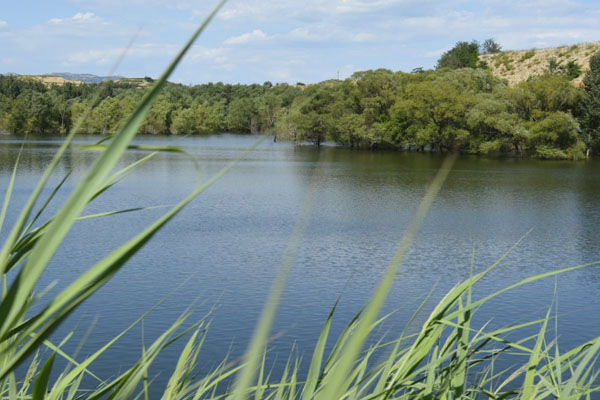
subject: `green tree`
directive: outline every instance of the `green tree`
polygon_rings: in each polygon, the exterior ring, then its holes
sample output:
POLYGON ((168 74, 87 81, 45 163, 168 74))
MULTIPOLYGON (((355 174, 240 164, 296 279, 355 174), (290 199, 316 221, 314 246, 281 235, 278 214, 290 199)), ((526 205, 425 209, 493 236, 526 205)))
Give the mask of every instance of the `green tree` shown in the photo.
POLYGON ((6 96, 0 93, 0 134, 9 134, 10 132, 8 126, 8 118, 11 108, 11 100, 6 96))
POLYGON ((584 96, 582 104, 582 111, 580 119, 582 131, 582 138, 586 148, 586 156, 588 159, 593 148, 600 147, 600 52, 596 52, 590 59, 590 67, 583 79, 584 96))
POLYGON ((94 109, 91 115, 90 127, 91 131, 90 133, 98 133, 103 135, 112 134, 115 132, 122 117, 122 108, 117 99, 113 97, 107 97, 96 107, 94 109))
POLYGON ((271 130, 275 125, 277 121, 278 116, 281 116, 280 111, 282 107, 282 99, 278 96, 271 92, 267 92, 259 101, 258 108, 259 117, 260 121, 261 131, 265 132, 271 130))
POLYGON ((518 84, 515 88, 508 90, 508 96, 513 104, 521 109, 523 119, 531 119, 534 110, 539 110, 543 112, 553 112, 558 111, 567 112, 577 115, 581 106, 582 96, 582 92, 573 86, 571 82, 563 76, 546 74, 518 84))
POLYGON ((339 118, 334 125, 334 131, 332 139, 338 143, 352 147, 360 147, 361 141, 365 136, 364 130, 366 125, 363 116, 358 114, 346 114, 339 118))
POLYGON ((164 94, 160 94, 153 105, 140 129, 141 133, 148 134, 165 134, 170 132, 171 121, 172 119, 172 114, 175 109, 175 105, 164 94))
POLYGON ((573 80, 579 77, 582 73, 581 66, 575 62, 576 61, 570 60, 564 67, 564 74, 569 80, 573 80))
POLYGON ((511 106, 508 100, 490 94, 484 93, 477 96, 476 104, 468 111, 467 122, 471 135, 470 152, 477 153, 506 152, 512 151, 518 154, 522 153, 526 143, 527 135, 527 131, 523 125, 522 121, 516 113, 511 112, 511 106))
POLYGON ((56 91, 52 91, 51 93, 53 109, 53 113, 56 115, 60 122, 59 127, 59 133, 64 134, 68 132, 70 128, 71 122, 71 103, 66 97, 66 96, 56 91))
POLYGON ((540 158, 576 158, 583 157, 578 148, 578 124, 572 116, 566 113, 560 112, 554 112, 548 114, 544 119, 534 122, 530 130, 530 145, 536 156, 540 158))
POLYGON ((482 53, 485 54, 492 54, 501 52, 502 48, 500 44, 499 44, 492 38, 491 38, 484 41, 481 47, 482 49, 482 53))
POLYGON ((229 131, 239 133, 257 133, 259 129, 258 113, 256 105, 253 99, 246 97, 240 98, 234 100, 229 104, 227 116, 227 126, 229 131))
POLYGON ((447 68, 455 69, 458 68, 476 68, 477 66, 479 54, 479 43, 475 40, 471 42, 460 41, 450 50, 444 53, 438 61, 436 69, 447 68))
POLYGON ((319 146, 325 140, 328 129, 329 128, 327 124, 329 121, 325 115, 319 114, 315 111, 312 111, 296 116, 296 123, 298 131, 298 140, 307 141, 319 146))
POLYGON ((448 70, 436 73, 435 80, 448 82, 454 86, 458 93, 472 92, 473 93, 491 93, 495 90, 501 89, 506 87, 503 81, 493 75, 489 70, 483 69, 476 69, 464 68, 462 69, 448 70))
POLYGON ((422 149, 429 147, 430 149, 449 150, 464 148, 468 146, 469 134, 466 121, 467 111, 472 107, 474 100, 472 93, 460 93, 452 84, 442 81, 423 81, 409 84, 399 96, 397 101, 391 110, 392 119, 398 128, 395 132, 403 136, 397 136, 392 140, 397 144, 402 143, 422 149))

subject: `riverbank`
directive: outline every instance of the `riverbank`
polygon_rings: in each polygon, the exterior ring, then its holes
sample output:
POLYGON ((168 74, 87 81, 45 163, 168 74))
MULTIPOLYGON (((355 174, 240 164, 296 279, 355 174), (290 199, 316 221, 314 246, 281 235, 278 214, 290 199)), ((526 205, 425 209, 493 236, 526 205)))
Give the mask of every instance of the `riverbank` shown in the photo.
MULTIPOLYGON (((349 79, 327 81, 301 88, 286 84, 232 85, 219 83, 190 86, 168 84, 158 96, 144 123, 138 129, 139 134, 201 135, 225 131, 245 133, 274 132, 279 139, 320 144, 327 141, 350 147, 373 149, 403 149, 443 151, 457 150, 464 153, 477 154, 530 156, 542 159, 583 159, 599 152, 600 140, 589 122, 594 120, 585 112, 588 93, 584 88, 576 88, 563 75, 551 74, 540 75, 512 87, 495 77, 489 70, 465 68, 454 70, 443 69, 408 74, 386 70, 357 72, 349 79)), ((92 105, 92 111, 83 122, 80 131, 95 134, 114 134, 147 89, 126 82, 112 81, 97 84, 46 86, 41 83, 9 77, 0 77, 0 130, 21 134, 51 134, 68 132, 74 122, 92 105)))

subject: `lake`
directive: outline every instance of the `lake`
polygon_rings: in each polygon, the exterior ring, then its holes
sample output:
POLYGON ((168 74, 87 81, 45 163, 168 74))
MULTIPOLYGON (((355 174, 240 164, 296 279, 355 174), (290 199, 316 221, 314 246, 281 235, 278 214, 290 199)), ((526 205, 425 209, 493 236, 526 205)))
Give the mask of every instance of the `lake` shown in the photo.
MULTIPOLYGON (((267 140, 200 196, 162 230, 125 268, 71 317, 55 335, 57 341, 75 327, 78 333, 64 348, 74 352, 88 328, 92 329, 78 358, 106 343, 160 300, 169 296, 143 323, 143 333, 148 344, 192 304, 198 305, 196 320, 212 310, 210 330, 199 361, 208 370, 230 353, 233 358, 243 353, 306 200, 315 192, 314 204, 273 329, 271 363, 282 365, 292 350, 308 359, 330 309, 341 294, 331 333, 338 334, 366 302, 386 268, 420 200, 444 158, 438 154, 359 151, 332 146, 314 147, 267 140)), ((450 288, 469 276, 473 252, 475 272, 487 268, 531 229, 524 241, 475 289, 474 297, 480 297, 535 274, 600 260, 600 161, 560 162, 510 158, 498 159, 461 156, 421 227, 394 284, 385 311, 397 310, 386 323, 385 329, 398 335, 422 300, 432 291, 431 300, 409 330, 416 330, 435 304, 450 288)), ((90 204, 85 214, 131 208, 174 204, 192 190, 198 177, 205 181, 254 143, 255 137, 224 134, 206 137, 137 137, 136 144, 181 146, 188 154, 162 152, 90 204)), ((497 298, 477 311, 476 321, 496 327, 543 317, 550 306, 559 312, 559 343, 563 352, 600 334, 600 267, 591 267, 525 286, 497 298)), ((59 250, 40 283, 40 290, 54 282, 53 294, 108 253, 166 211, 163 207, 149 210, 78 222, 59 250)), ((12 223, 59 144, 60 138, 29 140, 24 150, 7 222, 12 223)), ((101 377, 109 378, 141 357, 141 325, 122 339, 91 368, 101 377)), ((68 152, 53 177, 50 188, 72 169, 73 173, 56 199, 63 200, 98 154, 74 148, 68 152)), ((7 136, 0 141, 0 187, 6 188, 21 141, 7 136)), ((154 385, 164 384, 177 358, 177 347, 172 347, 157 360, 153 373, 161 372, 154 385)), ((148 152, 133 149, 125 154, 123 166, 144 156, 148 152)), ((98 138, 82 136, 76 143, 93 143, 98 138)), ((522 331, 522 338, 538 328, 522 331)))

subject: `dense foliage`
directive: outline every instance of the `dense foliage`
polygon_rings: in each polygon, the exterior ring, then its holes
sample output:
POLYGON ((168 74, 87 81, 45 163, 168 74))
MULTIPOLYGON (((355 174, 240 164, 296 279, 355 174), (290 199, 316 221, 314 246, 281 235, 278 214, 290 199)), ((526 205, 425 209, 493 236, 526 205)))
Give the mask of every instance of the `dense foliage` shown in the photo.
POLYGON ((288 114, 277 125, 277 132, 294 139, 318 143, 324 140, 331 140, 345 145, 373 148, 395 148, 417 150, 448 150, 455 149, 474 154, 503 153, 531 154, 541 158, 584 158, 585 145, 576 119, 582 114, 584 91, 574 87, 565 77, 553 75, 540 76, 512 87, 495 78, 487 70, 465 68, 456 70, 445 69, 416 74, 380 70, 357 73, 351 79, 311 85, 296 98, 288 114))
POLYGON ((585 93, 582 106, 581 124, 583 131, 583 141, 586 147, 586 152, 589 156, 590 150, 594 147, 600 147, 600 53, 596 53, 590 60, 590 69, 586 74, 583 81, 585 93))
MULTIPOLYGON (((83 131, 93 134, 113 134, 148 89, 135 80, 111 81, 100 84, 71 84, 46 86, 34 80, 11 76, 0 76, 0 132, 20 134, 46 134, 67 132, 73 123, 88 107, 100 89, 100 95, 95 104, 91 115, 84 123, 83 131)), ((291 85, 272 85, 268 82, 262 85, 233 85, 220 83, 191 86, 168 84, 158 97, 139 133, 156 134, 204 134, 227 131, 243 133, 257 133, 271 129, 283 108, 288 107, 301 90, 291 85)))
POLYGON ((480 44, 476 41, 468 42, 464 41, 460 41, 450 50, 444 53, 438 61, 437 68, 476 68, 480 51, 480 44))
MULTIPOLYGON (((513 87, 496 78, 486 68, 445 68, 407 73, 383 69, 358 72, 345 80, 332 80, 306 86, 281 84, 234 85, 221 83, 190 86, 169 84, 158 97, 139 133, 154 134, 205 134, 226 131, 240 133, 272 132, 279 138, 318 144, 329 141, 352 147, 436 151, 458 150, 473 154, 517 154, 553 159, 578 159, 599 152, 600 56, 593 57, 592 69, 586 76, 583 88, 576 88, 561 71, 532 78, 513 87)), ((90 104, 93 96, 100 88, 101 94, 83 128, 86 133, 113 134, 147 89, 130 80, 98 84, 51 86, 18 77, 0 76, 0 131, 19 134, 65 133, 90 104)), ((464 47, 475 45, 466 41, 464 47)))

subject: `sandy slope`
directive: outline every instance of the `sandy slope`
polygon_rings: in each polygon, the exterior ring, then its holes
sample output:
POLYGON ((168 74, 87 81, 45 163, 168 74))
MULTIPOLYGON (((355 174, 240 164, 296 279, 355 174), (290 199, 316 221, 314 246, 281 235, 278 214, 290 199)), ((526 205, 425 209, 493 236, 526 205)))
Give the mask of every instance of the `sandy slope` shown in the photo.
POLYGON ((67 83, 71 83, 79 85, 84 83, 80 81, 68 80, 64 78, 56 76, 36 75, 24 75, 23 78, 33 79, 41 82, 47 85, 57 84, 58 85, 63 85, 67 83))
POLYGON ((548 69, 549 61, 553 58, 562 65, 566 65, 569 61, 573 61, 579 65, 583 72, 580 77, 574 80, 574 84, 579 85, 583 77, 583 73, 589 68, 589 59, 595 52, 600 51, 600 42, 585 43, 569 46, 563 46, 554 48, 525 50, 517 51, 508 51, 495 54, 481 55, 480 60, 485 62, 495 75, 502 78, 507 79, 510 85, 514 85, 522 81, 527 80, 530 76, 541 75, 548 69))

